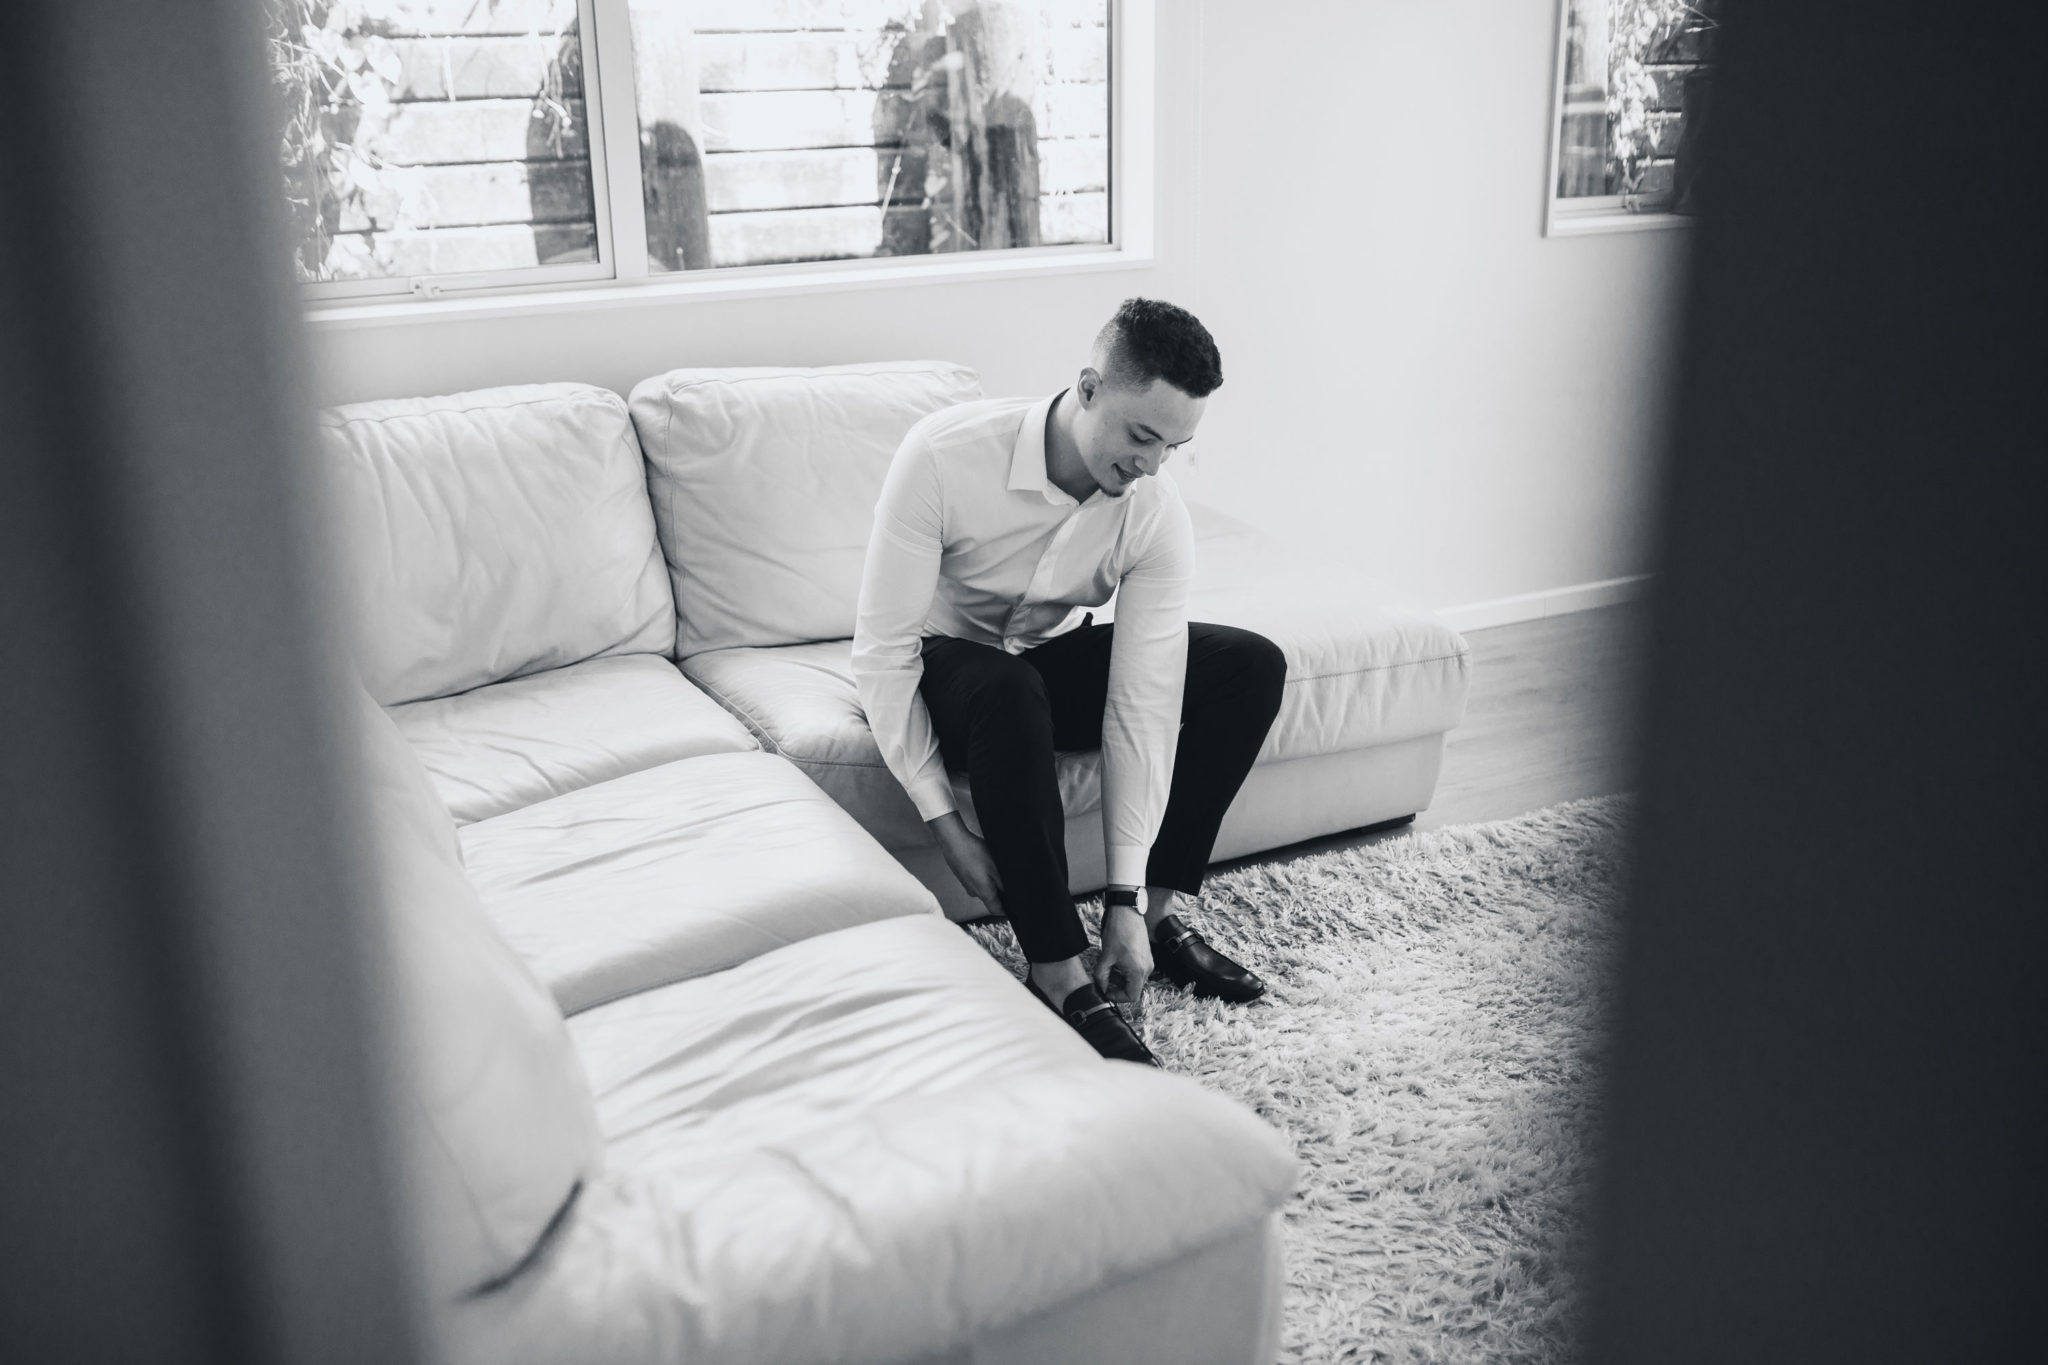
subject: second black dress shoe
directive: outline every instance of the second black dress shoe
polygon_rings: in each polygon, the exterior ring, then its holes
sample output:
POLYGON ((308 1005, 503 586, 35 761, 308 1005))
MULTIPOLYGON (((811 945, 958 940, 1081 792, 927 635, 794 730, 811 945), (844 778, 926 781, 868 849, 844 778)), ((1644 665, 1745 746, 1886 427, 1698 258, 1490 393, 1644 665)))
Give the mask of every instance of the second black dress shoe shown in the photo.
POLYGON ((1063 1007, 1056 1007, 1031 978, 1027 969, 1025 984, 1033 995, 1063 1017, 1102 1057, 1135 1062, 1156 1067, 1161 1065, 1117 1005, 1103 996, 1092 983, 1081 986, 1067 996, 1063 1007))
POLYGON ((1211 947, 1199 932, 1187 926, 1177 915, 1166 915, 1151 933, 1156 972, 1182 986, 1191 987, 1197 996, 1214 997, 1237 1003, 1253 1000, 1264 994, 1266 986, 1256 974, 1211 947))

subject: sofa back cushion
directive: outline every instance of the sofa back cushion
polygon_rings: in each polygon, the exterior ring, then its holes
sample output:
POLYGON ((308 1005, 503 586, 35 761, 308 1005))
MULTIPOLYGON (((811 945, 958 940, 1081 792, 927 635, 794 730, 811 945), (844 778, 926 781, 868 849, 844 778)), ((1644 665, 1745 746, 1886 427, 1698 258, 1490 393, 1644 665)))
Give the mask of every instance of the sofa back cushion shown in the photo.
POLYGON ((517 1268, 599 1165, 600 1137, 590 1088, 554 1000, 530 969, 491 928, 461 864, 455 825, 393 721, 358 686, 356 730, 369 868, 380 914, 374 924, 376 1003, 395 1047, 395 1108, 410 1210, 431 1290, 444 1301, 497 1280, 517 1268))
POLYGON ((386 705, 442 696, 599 656, 673 649, 673 608, 655 534, 640 454, 623 400, 608 390, 576 383, 490 389, 431 398, 366 402, 328 409, 321 420, 325 461, 334 486, 357 669, 372 695, 386 705))
POLYGON ((629 403, 648 466, 648 484, 677 607, 677 657, 737 646, 770 646, 850 637, 872 513, 891 459, 909 428, 928 413, 981 397, 978 377, 966 367, 942 362, 893 362, 806 369, 760 368, 672 371, 636 384, 629 403))

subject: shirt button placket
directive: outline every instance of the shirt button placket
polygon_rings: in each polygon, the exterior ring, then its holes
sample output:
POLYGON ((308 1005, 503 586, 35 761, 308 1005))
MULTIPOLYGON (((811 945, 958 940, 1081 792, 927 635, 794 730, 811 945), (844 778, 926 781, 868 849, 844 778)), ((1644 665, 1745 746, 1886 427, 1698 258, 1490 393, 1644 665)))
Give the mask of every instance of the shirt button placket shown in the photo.
POLYGON ((1017 652, 1012 646, 1032 606, 1052 599, 1054 592, 1054 580, 1059 557, 1072 537, 1079 522, 1080 509, 1076 506, 1063 520, 1044 550, 1021 599, 1006 617, 1004 647, 1007 652, 1017 652))

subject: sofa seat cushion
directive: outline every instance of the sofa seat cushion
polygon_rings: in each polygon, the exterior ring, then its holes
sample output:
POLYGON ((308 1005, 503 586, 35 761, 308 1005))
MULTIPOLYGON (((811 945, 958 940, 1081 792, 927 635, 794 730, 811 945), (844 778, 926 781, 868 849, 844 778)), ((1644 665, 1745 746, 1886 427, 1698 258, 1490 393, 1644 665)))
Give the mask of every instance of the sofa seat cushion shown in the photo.
MULTIPOLYGON (((609 1005, 570 1022, 586 1067, 597 1076, 608 1169, 525 1276, 469 1309, 462 1354, 477 1360, 688 1361, 694 1365, 925 1360, 1098 1289, 1257 1229, 1292 1189, 1296 1161, 1283 1138, 1245 1109, 1182 1077, 1098 1058, 954 925, 926 918, 863 925, 782 949, 730 971, 609 1005)), ((1258 1281, 1212 1287, 1253 1307, 1266 1290, 1258 1281)))
POLYGON ((498 932, 531 963, 566 1013, 738 964, 772 949, 843 927, 892 916, 937 913, 932 896, 804 775, 778 757, 755 752, 708 755, 654 767, 466 826, 461 833, 464 863, 498 932))
MULTIPOLYGON (((1191 619, 1241 626, 1265 634, 1281 647, 1289 663, 1282 708, 1258 757, 1261 763, 1343 752, 1444 732, 1461 719, 1468 685, 1469 654, 1463 639, 1426 608, 1368 578, 1281 552, 1272 542, 1207 509, 1196 509, 1197 580, 1191 600, 1191 619)), ((915 846, 926 838, 922 820, 887 769, 861 709, 850 666, 850 640, 801 645, 710 651, 684 660, 684 672, 747 722, 768 747, 796 762, 889 848, 915 846)), ((1071 816, 1100 808, 1100 756, 1093 752, 1061 754, 1058 772, 1064 807, 1071 816)))
POLYGON ((336 539, 355 659, 369 692, 384 706, 442 696, 604 655, 672 651, 675 611, 649 505, 641 453, 623 400, 593 385, 560 383, 499 388, 428 398, 380 400, 331 408, 320 415, 322 464, 339 530, 336 539))
POLYGON ((391 708, 393 719, 423 761, 438 793, 460 824, 486 819, 569 792, 672 761, 715 753, 748 752, 760 747, 744 726, 682 676, 665 656, 638 654, 594 659, 458 694, 391 708))
MULTIPOLYGON (((883 844, 892 849, 918 845, 928 837, 924 822, 883 761, 859 702, 852 674, 850 639, 772 648, 742 648, 701 653, 683 661, 683 672, 746 722, 769 748, 797 765, 883 844)), ((1059 766, 1062 795, 1069 811, 1099 806, 1099 760, 1092 753, 1062 755, 1059 766)))
POLYGON ((1032 1070, 1099 1061, 1089 1044, 1035 999, 962 928, 938 916, 903 917, 820 935, 721 972, 612 1002, 574 1017, 569 1028, 590 1079, 610 1160, 631 1166, 686 1147, 698 1156, 747 1150, 810 1127, 830 1126, 884 1101, 1006 1079, 1032 1070))

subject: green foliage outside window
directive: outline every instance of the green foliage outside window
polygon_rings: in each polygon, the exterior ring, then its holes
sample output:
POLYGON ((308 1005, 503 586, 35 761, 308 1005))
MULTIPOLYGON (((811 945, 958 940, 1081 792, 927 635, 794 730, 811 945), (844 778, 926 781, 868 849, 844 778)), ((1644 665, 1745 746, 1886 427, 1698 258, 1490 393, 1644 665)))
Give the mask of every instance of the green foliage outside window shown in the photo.
POLYGON ((1717 26, 1718 0, 1614 0, 1610 14, 1607 110, 1610 134, 1610 151, 1623 194, 1638 192, 1652 160, 1658 154, 1656 121, 1651 116, 1659 105, 1660 87, 1651 66, 1703 53, 1708 36, 1717 26))
MULTIPOLYGON (((395 39, 416 31, 410 0, 263 0, 266 42, 279 122, 281 166, 294 243, 293 261, 300 281, 315 282, 369 273, 332 250, 344 215, 384 187, 389 165, 378 129, 402 91, 403 63, 395 39)), ((561 30, 528 34, 550 53, 540 87, 533 95, 536 117, 545 119, 558 146, 575 118, 564 96, 563 34, 574 31, 574 8, 567 9, 571 24, 561 30)), ((475 0, 470 21, 487 26, 500 0, 475 0)))

